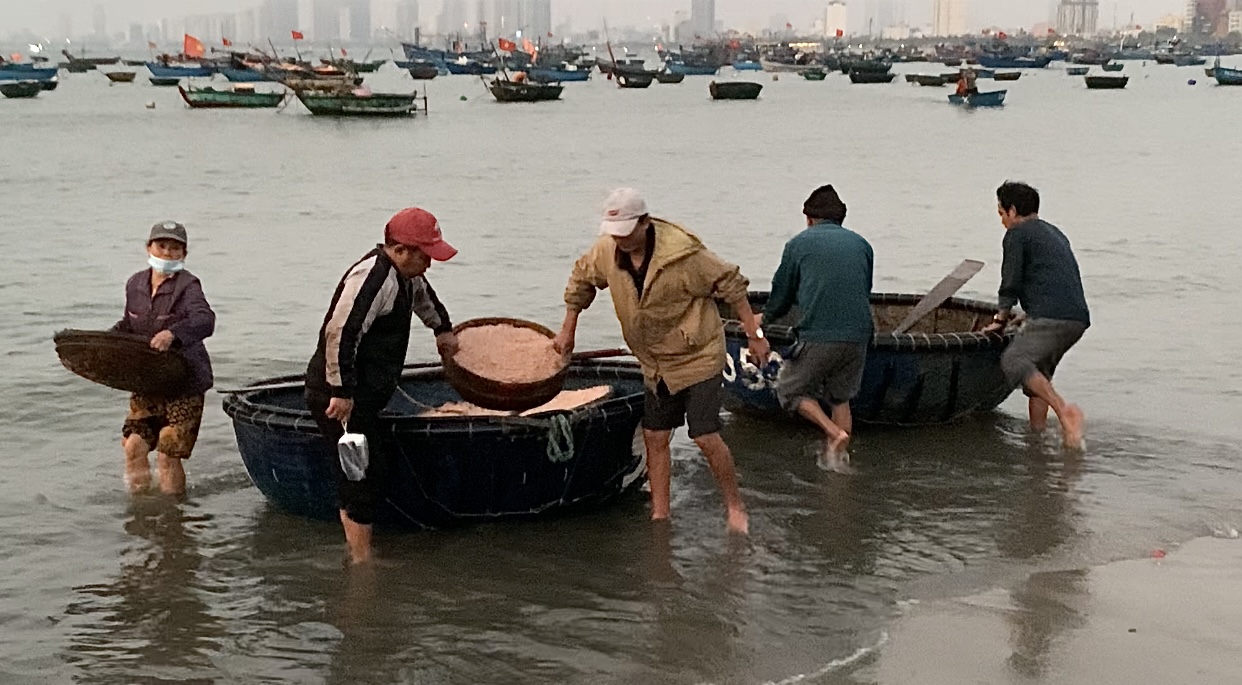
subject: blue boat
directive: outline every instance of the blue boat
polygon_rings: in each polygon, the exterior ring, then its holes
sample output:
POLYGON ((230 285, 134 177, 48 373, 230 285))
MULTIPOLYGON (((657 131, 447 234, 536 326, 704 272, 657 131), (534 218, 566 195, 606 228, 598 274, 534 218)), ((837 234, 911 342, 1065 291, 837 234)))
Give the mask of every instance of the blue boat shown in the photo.
MULTIPOLYGON (((575 362, 565 385, 570 389, 607 385, 613 390, 607 399, 573 410, 522 417, 423 417, 424 408, 461 400, 445 380, 440 364, 415 365, 404 376, 399 390, 381 418, 384 446, 395 457, 392 470, 384 479, 384 499, 377 522, 381 527, 421 528, 563 513, 596 507, 641 489, 646 477, 644 450, 639 426, 644 404, 643 374, 636 364, 620 362, 575 362)), ((261 384, 275 387, 228 395, 223 409, 232 420, 242 462, 255 486, 276 507, 292 514, 327 520, 337 519, 336 484, 337 455, 322 438, 304 403, 302 376, 271 379, 261 384)))
POLYGON ((1007 90, 998 90, 1000 91, 982 92, 973 94, 966 96, 962 96, 955 94, 949 95, 948 99, 951 104, 970 107, 997 107, 1003 105, 1007 94, 1007 90))
POLYGON ((447 61, 443 63, 449 74, 460 75, 493 75, 497 73, 497 69, 495 66, 484 64, 474 60, 447 61))
POLYGON ((691 76, 708 75, 715 75, 720 71, 718 67, 706 64, 689 64, 683 61, 671 60, 666 63, 666 68, 669 73, 691 76))
POLYGON ((1242 86, 1242 70, 1232 69, 1217 66, 1213 70, 1213 76, 1217 81, 1219 85, 1242 86))
POLYGON ((27 81, 48 82, 57 77, 58 71, 57 67, 40 68, 27 64, 16 64, 6 63, 0 67, 0 81, 27 81))
POLYGON ((218 70, 228 81, 236 83, 250 83, 265 82, 269 80, 264 73, 252 69, 222 68, 218 70))
POLYGON ((210 77, 215 71, 213 67, 197 66, 167 65, 156 62, 147 62, 146 66, 153 78, 162 79, 176 79, 210 77))
POLYGON ((1030 68, 1041 69, 1047 67, 1052 61, 1051 57, 1021 57, 998 55, 979 55, 977 59, 980 66, 992 69, 1003 69, 1030 68))
POLYGON ((526 73, 531 80, 542 83, 565 82, 584 82, 589 80, 591 70, 585 69, 576 69, 541 67, 530 67, 526 73))
MULTIPOLYGON (((998 309, 993 304, 953 298, 916 325, 908 334, 896 335, 890 333, 922 297, 918 295, 873 294, 872 305, 877 330, 869 347, 861 390, 851 405, 856 422, 877 425, 933 425, 956 421, 974 413, 993 410, 1013 392, 1000 367, 1000 356, 1013 339, 1013 333, 987 334, 977 332, 989 323, 998 309)), ((725 373, 726 407, 733 412, 771 418, 789 416, 779 405, 774 382, 784 358, 789 357, 796 342, 791 326, 799 316, 795 311, 782 320, 764 324, 764 330, 777 357, 762 370, 741 360, 741 353, 747 346, 747 337, 739 321, 729 320, 726 324, 726 343, 728 354, 725 373)), ((751 293, 751 304, 758 312, 766 302, 768 293, 751 293)))
POLYGON ((763 67, 762 63, 757 60, 740 60, 732 63, 733 69, 737 71, 761 71, 763 67))

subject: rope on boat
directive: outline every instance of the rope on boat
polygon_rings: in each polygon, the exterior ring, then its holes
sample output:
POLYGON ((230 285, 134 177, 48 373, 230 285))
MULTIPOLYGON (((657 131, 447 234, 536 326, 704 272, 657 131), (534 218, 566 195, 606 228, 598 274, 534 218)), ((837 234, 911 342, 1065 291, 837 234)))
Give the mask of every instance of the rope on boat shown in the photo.
POLYGON ((574 455, 574 439, 572 427, 567 414, 556 414, 549 419, 549 426, 547 444, 547 456, 552 463, 561 463, 572 459, 574 455))

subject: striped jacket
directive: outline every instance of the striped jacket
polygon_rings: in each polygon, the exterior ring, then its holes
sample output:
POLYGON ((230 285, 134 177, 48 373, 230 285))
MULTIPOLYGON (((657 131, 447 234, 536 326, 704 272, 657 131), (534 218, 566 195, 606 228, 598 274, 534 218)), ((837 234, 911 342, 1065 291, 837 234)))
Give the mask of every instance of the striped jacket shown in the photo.
POLYGON ((316 351, 308 366, 306 381, 308 389, 335 397, 354 399, 362 403, 378 404, 381 410, 396 389, 404 364, 411 330, 412 315, 417 314, 422 323, 438 335, 453 330, 448 313, 425 278, 408 279, 401 275, 380 245, 374 250, 353 265, 338 284, 321 328, 316 351))

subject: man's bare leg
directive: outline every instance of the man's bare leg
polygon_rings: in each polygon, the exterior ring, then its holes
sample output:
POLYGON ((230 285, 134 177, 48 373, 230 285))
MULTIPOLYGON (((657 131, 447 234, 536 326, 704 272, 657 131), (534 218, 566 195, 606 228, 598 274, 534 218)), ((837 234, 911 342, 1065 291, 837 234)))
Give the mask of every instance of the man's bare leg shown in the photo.
POLYGON ((344 530, 349 553, 353 564, 363 564, 371 561, 372 557, 372 526, 354 522, 344 509, 339 511, 344 530))
POLYGON ((703 452, 716 479, 726 505, 728 531, 744 535, 748 535, 748 517, 740 493, 733 459, 729 448, 717 432, 693 439, 703 452))
MULTIPOLYGON (((844 473, 848 472, 848 459, 844 455, 850 440, 849 432, 829 418, 817 401, 805 398, 800 400, 797 406, 798 413, 821 429, 825 434, 826 438, 825 445, 817 465, 822 469, 844 473)), ((849 405, 845 405, 847 414, 849 405)), ((834 408, 834 415, 838 410, 834 408)))
POLYGON ((145 440, 136 434, 130 434, 127 438, 123 438, 122 443, 126 459, 124 480, 130 493, 134 494, 144 491, 149 487, 151 478, 149 460, 148 456, 150 449, 145 440))
POLYGON ((652 505, 652 520, 667 520, 670 515, 671 460, 671 451, 670 447, 671 431, 653 431, 644 429, 643 434, 647 458, 647 469, 652 505))
POLYGON ((1030 425, 1033 431, 1042 433, 1047 427, 1047 420, 1050 407, 1049 403, 1037 397, 1031 397, 1028 402, 1028 409, 1030 425))
POLYGON ((1081 449, 1083 445, 1083 436, 1085 418, 1080 408, 1073 404, 1068 403, 1056 392, 1051 383, 1042 373, 1036 372, 1027 378, 1026 389, 1048 405, 1057 416, 1061 424, 1064 446, 1070 449, 1081 449))

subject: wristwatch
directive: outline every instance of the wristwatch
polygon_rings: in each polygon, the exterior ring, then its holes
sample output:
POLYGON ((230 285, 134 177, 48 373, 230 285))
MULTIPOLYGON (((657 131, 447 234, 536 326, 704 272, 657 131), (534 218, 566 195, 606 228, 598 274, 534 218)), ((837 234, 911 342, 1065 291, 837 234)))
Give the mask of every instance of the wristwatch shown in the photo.
POLYGON ((757 327, 753 338, 761 340, 765 338, 764 330, 760 327, 757 327))

